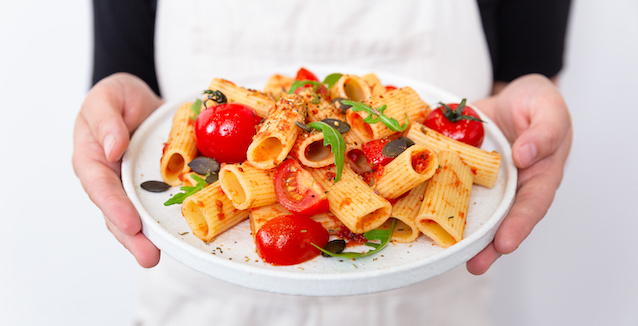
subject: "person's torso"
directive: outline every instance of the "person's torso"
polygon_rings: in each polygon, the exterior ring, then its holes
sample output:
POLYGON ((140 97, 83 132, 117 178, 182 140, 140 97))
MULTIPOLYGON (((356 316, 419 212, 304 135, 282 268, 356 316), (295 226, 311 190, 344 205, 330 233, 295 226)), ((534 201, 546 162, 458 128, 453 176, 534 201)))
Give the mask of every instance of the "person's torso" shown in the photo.
POLYGON ((306 66, 312 70, 312 64, 335 64, 369 69, 372 72, 381 71, 425 81, 465 98, 476 100, 490 94, 492 80, 490 61, 477 5, 473 0, 351 1, 253 1, 237 0, 215 1, 200 0, 180 1, 160 1, 158 5, 156 31, 156 63, 161 91, 166 99, 187 95, 207 86, 213 78, 224 78, 232 81, 253 71, 275 71, 281 67, 306 66))
MULTIPOLYGON (((160 88, 165 99, 176 100, 205 89, 213 78, 224 78, 232 81, 255 71, 276 73, 279 67, 295 67, 331 64, 347 67, 363 68, 373 72, 382 71, 428 82, 472 101, 487 96, 491 89, 491 70, 488 51, 477 6, 473 0, 351 1, 258 1, 233 0, 219 1, 195 0, 179 1, 159 0, 156 27, 156 65, 160 88)), ((325 325, 339 323, 347 324, 388 325, 428 321, 433 325, 464 323, 474 325, 485 325, 489 278, 470 276, 463 266, 431 280, 393 291, 362 296, 327 298, 289 296, 255 291, 228 284, 200 274, 163 257, 159 266, 148 271, 143 283, 143 295, 138 317, 147 324, 180 325, 186 324, 251 325, 325 325)))

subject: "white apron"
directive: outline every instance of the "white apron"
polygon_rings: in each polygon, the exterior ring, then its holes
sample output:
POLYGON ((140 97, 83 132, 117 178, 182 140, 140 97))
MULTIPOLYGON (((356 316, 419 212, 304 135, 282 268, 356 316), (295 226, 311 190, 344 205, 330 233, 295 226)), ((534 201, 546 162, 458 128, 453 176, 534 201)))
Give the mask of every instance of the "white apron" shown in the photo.
MULTIPOLYGON (((180 99, 207 87, 212 78, 219 77, 232 80, 250 73, 285 66, 310 67, 314 64, 338 64, 403 75, 433 84, 472 101, 488 96, 491 86, 491 66, 477 6, 474 0, 377 1, 364 0, 348 1, 211 1, 199 0, 169 1, 159 0, 156 27, 156 65, 160 88, 166 100, 180 99)), ((490 289, 490 275, 472 276, 462 266, 433 279, 401 289, 374 294, 344 297, 309 297, 282 295, 252 290, 222 282, 188 269, 164 254, 159 265, 144 272, 141 282, 141 294, 135 318, 142 325, 403 325, 410 323, 434 325, 488 325, 488 309, 490 289)))

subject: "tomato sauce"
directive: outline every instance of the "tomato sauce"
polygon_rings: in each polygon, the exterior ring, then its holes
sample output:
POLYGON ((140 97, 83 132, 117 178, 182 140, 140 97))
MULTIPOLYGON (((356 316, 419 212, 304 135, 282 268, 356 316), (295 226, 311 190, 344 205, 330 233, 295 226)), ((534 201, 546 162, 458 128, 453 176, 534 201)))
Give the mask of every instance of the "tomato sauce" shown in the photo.
POLYGON ((420 151, 422 152, 413 153, 413 155, 411 159, 411 163, 413 168, 417 173, 422 174, 426 171, 430 163, 431 158, 428 152, 424 151, 420 151))

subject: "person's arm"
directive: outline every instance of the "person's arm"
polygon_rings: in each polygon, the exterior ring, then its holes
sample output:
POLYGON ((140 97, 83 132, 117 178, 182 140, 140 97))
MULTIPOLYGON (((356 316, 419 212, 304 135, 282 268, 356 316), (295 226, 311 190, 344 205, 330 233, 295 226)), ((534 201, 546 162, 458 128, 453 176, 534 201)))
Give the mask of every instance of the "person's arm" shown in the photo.
POLYGON ((492 263, 503 254, 508 254, 514 251, 530 233, 534 227, 546 214, 563 177, 563 171, 571 145, 573 132, 570 115, 561 94, 551 80, 539 74, 531 74, 519 78, 508 84, 497 94, 473 104, 490 117, 501 129, 512 145, 512 157, 518 169, 518 187, 515 201, 496 234, 494 241, 480 253, 467 263, 467 269, 473 274, 481 274, 488 270, 492 263))
POLYGON ((92 83, 95 84, 101 80, 115 73, 122 72, 131 73, 146 82, 156 94, 160 95, 156 74, 154 60, 154 36, 156 5, 156 0, 93 0, 94 33, 93 70, 92 83))
POLYGON ((142 267, 153 267, 160 261, 160 251, 141 233, 141 220, 136 210, 123 189, 120 177, 121 158, 128 145, 130 136, 146 117, 164 102, 160 99, 155 72, 153 53, 153 44, 155 0, 94 0, 94 57, 93 86, 87 95, 76 120, 74 131, 74 150, 72 160, 75 172, 89 197, 103 212, 108 229, 133 255, 142 267))
POLYGON ((519 171, 518 187, 515 201, 496 234, 494 241, 467 263, 467 270, 474 274, 483 274, 503 254, 514 252, 535 226, 547 213, 562 179, 563 171, 571 145, 573 134, 569 111, 556 85, 559 72, 562 68, 566 28, 570 4, 570 0, 478 0, 493 65, 494 81, 491 97, 474 103, 500 127, 512 145, 512 157, 519 171))

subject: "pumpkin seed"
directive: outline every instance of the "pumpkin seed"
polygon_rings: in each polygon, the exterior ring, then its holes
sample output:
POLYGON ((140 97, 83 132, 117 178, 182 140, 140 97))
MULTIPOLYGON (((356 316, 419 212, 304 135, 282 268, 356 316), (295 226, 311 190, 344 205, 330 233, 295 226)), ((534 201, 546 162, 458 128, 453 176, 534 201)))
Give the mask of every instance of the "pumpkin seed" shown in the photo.
POLYGON ((143 189, 150 192, 157 192, 157 193, 166 191, 172 187, 164 182, 158 181, 145 181, 140 185, 142 189, 143 189))
POLYGON ((382 150, 382 154, 387 157, 393 158, 398 156, 402 153, 409 147, 416 144, 410 139, 406 137, 401 137, 397 139, 392 141, 391 141, 384 146, 382 150))
POLYGON ((349 100, 345 98, 341 98, 340 97, 333 99, 333 103, 336 108, 340 110, 344 113, 347 113, 345 112, 353 106, 346 104, 345 104, 341 101, 347 100, 349 100))
POLYGON ((191 169, 194 172, 201 175, 211 174, 219 172, 220 168, 220 164, 214 159, 209 157, 203 156, 199 156, 192 160, 188 165, 191 169))
MULTIPOLYGON (((324 249, 325 250, 336 254, 340 253, 345 249, 346 245, 346 244, 345 240, 340 239, 336 239, 328 242, 324 249)), ((322 256, 327 257, 331 257, 331 256, 327 254, 322 252, 322 256)))
POLYGON ((304 123, 299 121, 295 121, 296 126, 307 132, 311 132, 313 129, 304 123))
POLYGON ((218 173, 216 172, 212 173, 211 172, 205 180, 208 184, 214 183, 214 182, 218 181, 219 177, 218 173))
POLYGON ((322 120, 321 121, 329 125, 341 133, 346 133, 351 129, 350 125, 346 122, 338 119, 331 118, 327 118, 322 120))

